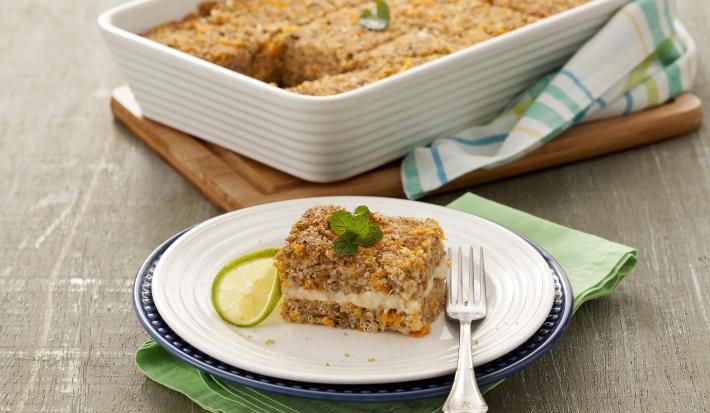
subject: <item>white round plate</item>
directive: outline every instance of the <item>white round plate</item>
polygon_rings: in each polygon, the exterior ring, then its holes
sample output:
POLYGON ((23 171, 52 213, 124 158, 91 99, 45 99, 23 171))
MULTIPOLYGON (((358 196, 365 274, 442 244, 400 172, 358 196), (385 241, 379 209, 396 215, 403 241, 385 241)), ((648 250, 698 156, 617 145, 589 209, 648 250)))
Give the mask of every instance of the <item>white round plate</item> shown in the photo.
POLYGON ((255 328, 235 328, 222 321, 211 304, 210 291, 212 281, 220 269, 234 258, 255 250, 281 246, 292 225, 308 207, 325 204, 340 205, 352 210, 359 205, 366 205, 372 210, 383 214, 437 219, 445 232, 447 246, 483 246, 486 259, 488 311, 487 318, 476 324, 472 340, 474 363, 479 365, 498 358, 525 342, 543 323, 553 304, 554 286, 550 268, 542 257, 531 245, 509 230, 476 216, 440 206, 405 200, 371 197, 324 197, 277 202, 244 209, 219 216, 199 224, 179 238, 162 256, 153 275, 152 293, 157 310, 168 325, 183 339, 199 350, 223 362, 249 371, 282 379, 335 384, 369 384, 398 382, 423 379, 449 374, 456 370, 459 326, 441 316, 433 323, 430 335, 417 338, 393 332, 369 333, 319 326, 286 323, 277 312, 255 328))

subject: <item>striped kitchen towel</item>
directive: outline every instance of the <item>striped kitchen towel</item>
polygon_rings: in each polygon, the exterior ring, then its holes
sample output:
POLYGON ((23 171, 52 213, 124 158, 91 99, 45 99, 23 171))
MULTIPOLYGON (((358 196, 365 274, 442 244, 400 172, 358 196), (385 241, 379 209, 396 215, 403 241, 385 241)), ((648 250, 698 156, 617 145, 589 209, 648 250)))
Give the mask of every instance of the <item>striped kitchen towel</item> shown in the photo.
POLYGON ((670 0, 635 0, 624 7, 556 73, 545 76, 508 106, 500 115, 487 125, 471 127, 454 135, 435 140, 430 146, 417 148, 406 156, 400 168, 404 190, 408 198, 416 199, 458 177, 475 170, 492 167, 515 159, 553 139, 576 123, 623 115, 661 104, 691 87, 696 74, 697 52, 693 40, 675 16, 675 4, 670 0))

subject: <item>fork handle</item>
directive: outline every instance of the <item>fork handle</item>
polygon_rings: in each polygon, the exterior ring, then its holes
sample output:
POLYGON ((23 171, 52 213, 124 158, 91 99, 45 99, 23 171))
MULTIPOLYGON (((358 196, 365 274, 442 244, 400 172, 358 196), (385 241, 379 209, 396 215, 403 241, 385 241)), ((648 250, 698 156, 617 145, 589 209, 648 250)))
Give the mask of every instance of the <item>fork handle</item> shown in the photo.
POLYGON ((471 342, 471 325, 470 321, 460 321, 460 338, 458 360, 458 364, 452 389, 443 407, 444 413, 480 413, 487 412, 488 408, 478 388, 473 369, 471 342))

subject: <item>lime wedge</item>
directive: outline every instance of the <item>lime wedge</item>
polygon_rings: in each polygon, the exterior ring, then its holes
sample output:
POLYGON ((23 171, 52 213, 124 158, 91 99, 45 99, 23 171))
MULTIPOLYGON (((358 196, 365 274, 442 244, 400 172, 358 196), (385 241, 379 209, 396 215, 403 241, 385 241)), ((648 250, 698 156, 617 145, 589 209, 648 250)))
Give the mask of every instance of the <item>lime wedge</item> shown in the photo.
POLYGON ((273 264, 273 257, 279 249, 273 248, 258 251, 245 255, 234 260, 222 268, 216 277, 212 285, 211 296, 214 307, 219 316, 225 321, 239 327, 252 327, 265 320, 274 309, 281 296, 279 279, 273 264))

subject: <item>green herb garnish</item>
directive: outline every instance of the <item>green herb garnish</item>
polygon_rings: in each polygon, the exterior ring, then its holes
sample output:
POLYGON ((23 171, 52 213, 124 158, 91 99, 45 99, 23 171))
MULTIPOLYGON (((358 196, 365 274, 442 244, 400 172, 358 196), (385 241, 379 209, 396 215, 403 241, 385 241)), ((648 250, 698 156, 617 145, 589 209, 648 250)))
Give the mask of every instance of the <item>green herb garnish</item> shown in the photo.
POLYGON ((355 210, 355 215, 345 210, 339 210, 333 213, 330 218, 330 227, 333 232, 340 236, 333 242, 333 248, 338 256, 349 256, 354 254, 360 245, 370 246, 374 245, 383 238, 383 234, 382 230, 377 224, 370 222, 370 210, 365 206, 358 206, 355 210))
POLYGON ((362 243, 367 246, 372 246, 376 243, 383 238, 383 233, 380 227, 376 224, 370 223, 368 232, 365 237, 362 238, 362 243))
POLYGON ((333 248, 338 256, 348 256, 353 255, 356 251, 360 244, 359 236, 352 232, 348 231, 340 236, 335 240, 333 244, 333 248))
POLYGON ((361 26, 369 30, 380 31, 384 30, 388 27, 390 20, 390 11, 388 6, 384 0, 375 0, 376 6, 376 10, 373 14, 373 11, 369 9, 364 9, 359 17, 358 22, 361 26))

